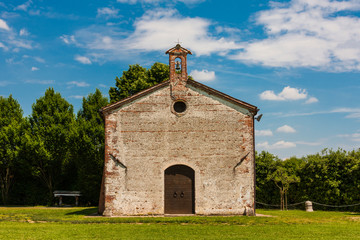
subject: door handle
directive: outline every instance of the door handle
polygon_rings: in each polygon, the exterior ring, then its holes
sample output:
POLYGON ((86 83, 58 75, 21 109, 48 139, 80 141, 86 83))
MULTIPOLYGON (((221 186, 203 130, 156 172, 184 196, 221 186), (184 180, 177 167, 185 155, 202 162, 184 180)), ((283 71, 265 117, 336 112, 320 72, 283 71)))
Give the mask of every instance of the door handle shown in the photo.
POLYGON ((173 197, 176 198, 177 197, 177 193, 175 192, 174 191, 173 197))

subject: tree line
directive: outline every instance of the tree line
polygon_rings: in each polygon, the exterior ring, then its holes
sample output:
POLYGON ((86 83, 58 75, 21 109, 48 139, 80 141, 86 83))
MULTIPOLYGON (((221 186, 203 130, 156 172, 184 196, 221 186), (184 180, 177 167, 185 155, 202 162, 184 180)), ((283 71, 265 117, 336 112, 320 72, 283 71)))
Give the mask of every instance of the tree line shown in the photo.
POLYGON ((20 105, 11 95, 7 98, 0 97, 0 173, 1 199, 3 204, 20 205, 53 204, 53 190, 74 190, 81 189, 84 195, 84 199, 91 204, 97 204, 99 183, 101 181, 104 153, 104 133, 103 120, 97 110, 109 103, 98 89, 83 99, 81 110, 75 115, 73 111, 73 106, 66 101, 61 95, 50 87, 32 106, 32 114, 24 118, 20 105))
MULTIPOLYGON (((298 203, 308 200, 319 203, 336 206, 360 203, 360 149, 350 151, 346 151, 342 149, 332 150, 334 149, 323 149, 320 153, 312 154, 300 158, 296 157, 292 157, 286 160, 281 160, 276 156, 268 152, 263 151, 256 154, 256 196, 258 202, 276 205, 280 205, 282 209, 286 208, 286 204, 298 203)), ((259 204, 260 208, 263 205, 259 204)))
MULTIPOLYGON (((104 161, 104 121, 98 110, 109 104, 109 100, 97 89, 82 100, 82 106, 76 115, 71 104, 52 88, 48 88, 43 96, 36 100, 32 107, 32 113, 24 118, 20 104, 12 96, 4 97, 0 96, 0 171, 1 203, 15 205, 50 205, 54 203, 53 194, 54 190, 78 190, 82 191, 81 203, 87 205, 97 205, 98 201, 104 161)), ((123 99, 149 87, 168 79, 169 75, 169 66, 161 63, 154 63, 148 70, 138 64, 130 65, 128 70, 123 72, 122 76, 115 79, 115 87, 109 88, 110 103, 123 99)))
MULTIPOLYGON (((54 205, 53 190, 80 190, 83 195, 80 199, 82 205, 97 205, 98 201, 103 169, 104 153, 104 121, 98 110, 109 104, 109 100, 97 89, 82 100, 81 109, 75 114, 71 104, 52 88, 48 88, 44 94, 32 106, 32 113, 24 118, 20 104, 11 95, 7 97, 0 97, 0 173, 1 203, 5 205, 54 205)), ((292 203, 310 200, 335 205, 351 204, 360 202, 360 149, 351 151, 325 149, 320 153, 299 158, 293 157, 284 161, 269 152, 256 153, 256 201, 271 204, 278 204, 285 208, 287 203, 292 203)), ((155 63, 148 69, 144 68, 137 64, 129 66, 128 70, 123 72, 121 77, 115 79, 115 87, 110 87, 109 94, 111 103, 115 102, 132 95, 144 89, 168 79, 169 75, 169 66, 161 63, 155 63)))

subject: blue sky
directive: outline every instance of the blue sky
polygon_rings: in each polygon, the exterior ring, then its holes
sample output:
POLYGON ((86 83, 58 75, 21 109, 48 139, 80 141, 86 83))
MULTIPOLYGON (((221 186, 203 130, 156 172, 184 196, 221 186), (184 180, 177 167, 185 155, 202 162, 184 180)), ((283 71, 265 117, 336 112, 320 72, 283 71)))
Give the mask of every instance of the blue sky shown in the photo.
POLYGON ((121 75, 128 65, 138 63, 148 68, 155 62, 168 63, 168 57, 164 52, 179 42, 194 53, 188 59, 188 72, 198 81, 234 97, 257 106, 263 115, 261 121, 256 123, 256 147, 258 151, 265 150, 284 158, 315 153, 327 148, 350 150, 360 148, 360 1, 303 0, 281 1, 250 0, 246 1, 190 0, 163 1, 159 0, 92 0, 80 1, 10 0, 0 2, 0 95, 7 97, 10 93, 20 102, 26 116, 31 114, 31 105, 50 87, 61 93, 78 111, 83 97, 99 88, 107 96, 108 88, 115 85, 115 77, 121 75))

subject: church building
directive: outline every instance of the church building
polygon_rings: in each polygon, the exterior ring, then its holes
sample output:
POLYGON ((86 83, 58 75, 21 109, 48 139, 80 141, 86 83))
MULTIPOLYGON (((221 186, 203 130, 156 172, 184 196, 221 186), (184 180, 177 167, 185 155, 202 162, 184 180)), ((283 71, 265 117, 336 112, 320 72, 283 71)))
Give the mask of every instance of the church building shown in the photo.
POLYGON ((169 80, 156 85, 101 109, 105 122, 105 159, 99 207, 99 212, 105 216, 182 214, 213 215, 255 215, 255 179, 254 118, 258 111, 257 107, 227 95, 187 77, 187 57, 191 52, 178 44, 166 52, 169 56, 170 73, 169 80))

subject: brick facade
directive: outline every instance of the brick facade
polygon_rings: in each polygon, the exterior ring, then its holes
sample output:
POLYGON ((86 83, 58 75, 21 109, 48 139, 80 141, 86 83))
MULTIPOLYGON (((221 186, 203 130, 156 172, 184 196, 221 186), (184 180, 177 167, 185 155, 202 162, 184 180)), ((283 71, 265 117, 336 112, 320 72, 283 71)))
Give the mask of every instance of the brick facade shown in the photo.
MULTIPOLYGON (((187 73, 180 79, 186 83, 174 86, 172 81, 180 74, 171 70, 174 65, 174 55, 170 54, 170 81, 162 83, 129 98, 103 108, 105 123, 105 161, 99 211, 106 216, 135 215, 164 214, 164 172, 168 167, 179 164, 185 165, 193 169, 195 173, 195 214, 211 215, 216 214, 244 214, 253 215, 255 211, 255 173, 254 150, 254 116, 258 109, 254 106, 228 96, 192 80, 187 80, 187 73), (174 112, 174 102, 180 100, 186 103, 186 110, 181 113, 174 112)), ((182 71, 186 71, 186 54, 182 61, 182 71)))

